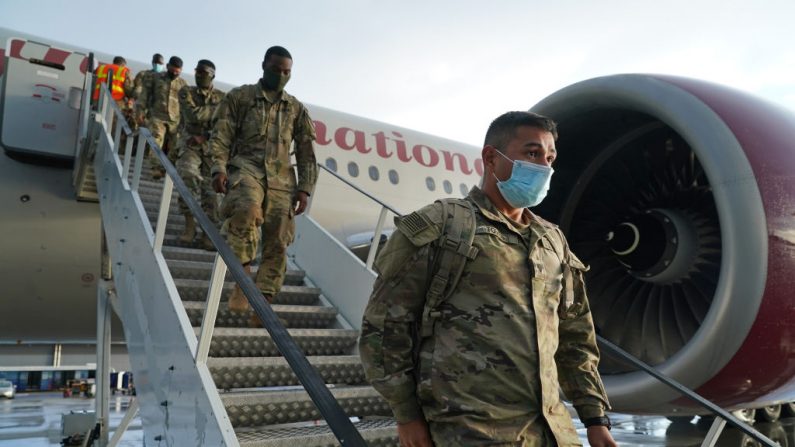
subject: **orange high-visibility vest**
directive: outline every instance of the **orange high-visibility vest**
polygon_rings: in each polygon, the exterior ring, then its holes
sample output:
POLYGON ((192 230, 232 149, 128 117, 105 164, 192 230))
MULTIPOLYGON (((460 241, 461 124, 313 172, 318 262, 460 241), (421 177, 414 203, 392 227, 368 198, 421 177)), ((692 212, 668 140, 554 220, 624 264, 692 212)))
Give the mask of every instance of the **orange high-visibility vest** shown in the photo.
POLYGON ((124 90, 124 82, 129 72, 128 67, 123 67, 113 64, 102 64, 97 69, 96 74, 97 78, 92 98, 95 101, 99 99, 100 85, 107 82, 108 72, 112 70, 113 74, 111 84, 111 94, 114 100, 119 100, 123 99, 125 95, 124 90))

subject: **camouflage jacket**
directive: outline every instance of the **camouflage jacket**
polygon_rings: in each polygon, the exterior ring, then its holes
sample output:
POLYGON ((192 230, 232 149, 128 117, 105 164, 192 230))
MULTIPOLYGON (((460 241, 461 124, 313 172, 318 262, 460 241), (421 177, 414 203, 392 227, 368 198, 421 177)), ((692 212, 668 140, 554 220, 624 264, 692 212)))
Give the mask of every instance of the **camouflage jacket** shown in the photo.
POLYGON ((218 106, 224 97, 224 93, 213 87, 205 90, 195 86, 189 86, 183 88, 179 93, 181 119, 180 128, 180 141, 191 136, 202 136, 209 137, 210 130, 212 129, 212 120, 215 112, 218 106))
POLYGON ((179 99, 179 91, 183 88, 188 86, 187 82, 183 79, 179 77, 173 80, 168 76, 168 72, 154 74, 145 78, 145 83, 142 89, 136 105, 147 117, 172 122, 178 122, 180 118, 179 99))
POLYGON ((152 76, 156 74, 156 72, 152 70, 145 70, 137 73, 134 79, 134 84, 132 98, 136 99, 140 98, 142 90, 144 86, 148 82, 147 79, 152 76))
POLYGON ((313 143, 316 138, 313 123, 304 105, 294 97, 284 92, 271 99, 272 92, 267 92, 258 83, 238 87, 229 92, 219 106, 210 142, 210 152, 213 162, 212 173, 225 173, 228 165, 261 179, 265 178, 268 188, 286 191, 300 190, 312 194, 318 175, 313 143), (290 146, 295 141, 295 153, 298 175, 298 180, 291 164, 290 146))
POLYGON ((475 259, 469 261, 452 295, 435 309, 439 315, 428 338, 418 336, 427 287, 429 243, 440 238, 442 221, 441 207, 437 202, 416 212, 413 221, 420 217, 425 226, 408 226, 396 219, 397 229, 379 254, 374 267, 379 274, 363 318, 360 352, 368 379, 390 404, 399 423, 424 416, 430 422, 454 423, 501 441, 515 441, 524 429, 545 419, 560 446, 580 444, 569 414, 558 396, 561 386, 582 419, 601 416, 609 406, 597 368, 599 357, 592 320, 583 283, 584 266, 569 249, 562 232, 555 226, 534 216, 530 226, 522 229, 499 212, 481 190, 474 187, 467 198, 476 210, 476 232, 473 244, 479 250, 475 259))

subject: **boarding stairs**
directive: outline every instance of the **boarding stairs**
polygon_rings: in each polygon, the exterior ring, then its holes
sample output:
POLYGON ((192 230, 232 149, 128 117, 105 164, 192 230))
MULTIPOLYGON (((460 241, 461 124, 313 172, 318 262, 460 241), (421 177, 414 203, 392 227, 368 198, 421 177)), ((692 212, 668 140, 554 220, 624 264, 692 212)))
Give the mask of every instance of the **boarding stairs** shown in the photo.
MULTIPOLYGON (((199 446, 398 446, 395 423, 388 405, 365 381, 356 346, 362 312, 375 277, 371 269, 376 243, 364 264, 309 217, 296 218, 297 238, 291 249, 285 285, 270 307, 185 186, 146 128, 133 134, 104 86, 97 112, 81 114, 74 187, 80 200, 99 200, 103 223, 103 279, 98 288, 98 323, 97 410, 99 445, 115 445, 136 412, 141 413, 146 445, 199 446), (111 311, 122 319, 138 395, 111 440, 107 429, 111 311), (175 199, 182 197, 218 251, 206 251, 193 244, 182 244, 178 238, 184 222, 175 199), (236 282, 240 285, 266 329, 247 328, 248 315, 230 314, 225 303, 236 282), (157 181, 149 176, 143 154, 149 147, 166 170, 166 177, 157 181), (122 151, 121 134, 127 137, 122 151)), ((758 431, 598 336, 603 352, 646 372, 703 406, 717 417, 701 446, 713 446, 727 422, 766 446, 776 445, 758 431)), ((383 203, 373 240, 379 240, 386 215, 397 212, 383 203)), ((84 97, 83 110, 88 111, 88 100, 84 97)))
MULTIPOLYGON (((397 445, 396 428, 388 405, 366 381, 356 349, 362 310, 374 277, 372 271, 308 217, 297 218, 297 241, 291 249, 285 284, 266 313, 262 304, 245 315, 229 313, 226 302, 242 269, 214 227, 209 235, 220 251, 209 251, 178 241, 185 221, 178 210, 177 197, 187 190, 145 128, 133 135, 104 87, 98 110, 87 117, 75 174, 75 187, 80 200, 98 200, 102 214, 105 252, 102 283, 98 296, 99 316, 108 316, 112 308, 122 320, 138 396, 131 411, 139 411, 147 445, 268 446, 397 445), (166 177, 155 181, 143 156, 147 147, 154 151, 167 169, 166 177), (311 365, 319 381, 304 387, 294 371, 311 365), (281 355, 276 338, 290 338, 296 345, 280 348, 306 360, 304 366, 281 355), (247 324, 252 311, 258 313, 268 329, 251 329, 247 324), (332 294, 324 292, 303 266, 319 272, 320 282, 331 285, 332 294), (318 383, 334 405, 318 401, 318 383), (360 285, 346 288, 357 297, 349 297, 341 286, 349 280, 360 285), (334 266, 334 273, 323 273, 323 263, 334 266), (326 406, 337 410, 330 419, 326 406), (127 143, 121 146, 122 135, 127 135, 127 143)), ((102 383, 108 360, 99 357, 97 378, 100 395, 107 387, 102 383)), ((108 339, 110 318, 98 322, 98 342, 108 339)), ((250 279, 243 292, 264 303, 250 279)), ((114 445, 118 438, 109 439, 106 426, 101 432, 100 445, 114 445)), ((202 228, 212 227, 203 213, 197 219, 202 228)), ((200 213, 199 205, 188 197, 189 206, 200 213)), ((108 397, 99 395, 100 409, 108 397)))

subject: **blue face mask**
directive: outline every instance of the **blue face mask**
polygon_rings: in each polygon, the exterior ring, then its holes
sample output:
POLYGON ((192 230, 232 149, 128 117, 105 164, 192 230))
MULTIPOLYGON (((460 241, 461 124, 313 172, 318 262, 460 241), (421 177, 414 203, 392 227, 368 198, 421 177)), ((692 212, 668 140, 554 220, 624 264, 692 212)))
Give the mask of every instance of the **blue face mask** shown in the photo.
POLYGON ((165 71, 165 67, 164 64, 153 64, 153 71, 157 73, 160 73, 165 71))
POLYGON ((513 163, 512 173, 510 178, 504 182, 497 179, 497 187, 508 204, 515 208, 523 208, 532 207, 539 204, 545 198, 550 186, 551 177, 554 171, 551 167, 520 160, 511 160, 499 151, 496 151, 502 156, 513 163))

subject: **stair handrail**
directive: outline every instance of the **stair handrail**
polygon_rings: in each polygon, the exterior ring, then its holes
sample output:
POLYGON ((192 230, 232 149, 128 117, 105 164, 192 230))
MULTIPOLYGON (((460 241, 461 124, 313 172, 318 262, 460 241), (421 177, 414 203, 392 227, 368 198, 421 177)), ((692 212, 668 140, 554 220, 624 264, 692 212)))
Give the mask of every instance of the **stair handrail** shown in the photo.
POLYGON ((317 163, 318 166, 350 187, 358 192, 381 206, 381 208, 379 216, 372 239, 366 262, 367 268, 372 270, 373 265, 378 248, 380 243, 387 212, 391 212, 400 218, 404 215, 393 207, 371 194, 329 168, 323 164, 317 163))
MULTIPOLYGON (((205 362, 211 338, 225 273, 227 268, 245 295, 254 311, 262 321, 272 340, 285 359, 342 446, 367 447, 365 441, 327 387, 320 374, 309 362, 298 345, 290 335, 249 275, 245 271, 239 260, 189 190, 171 162, 156 142, 148 128, 140 127, 137 132, 138 144, 131 191, 138 191, 144 155, 149 147, 166 172, 153 245, 155 251, 161 250, 165 232, 172 193, 175 188, 196 221, 217 249, 207 305, 195 356, 197 362, 205 362)), ((113 152, 119 145, 122 130, 128 137, 122 179, 126 183, 132 149, 132 133, 123 115, 111 97, 106 85, 102 85, 99 113, 107 127, 114 116, 122 125, 116 127, 113 142, 113 152)))

